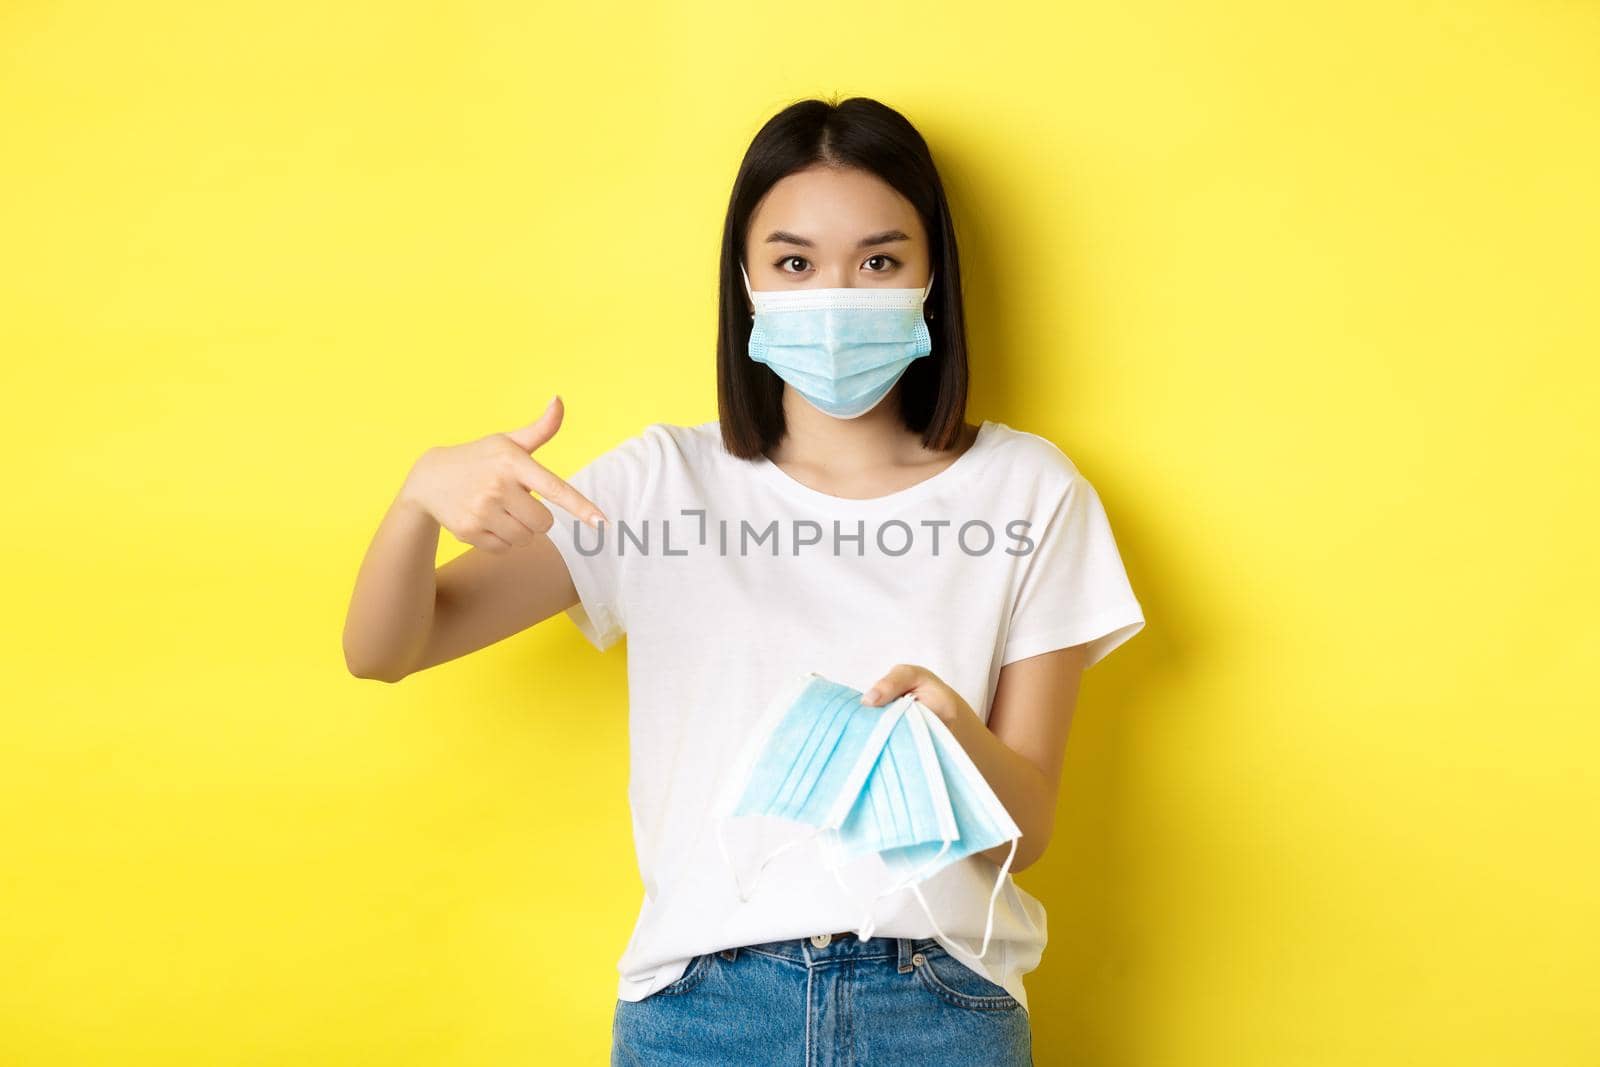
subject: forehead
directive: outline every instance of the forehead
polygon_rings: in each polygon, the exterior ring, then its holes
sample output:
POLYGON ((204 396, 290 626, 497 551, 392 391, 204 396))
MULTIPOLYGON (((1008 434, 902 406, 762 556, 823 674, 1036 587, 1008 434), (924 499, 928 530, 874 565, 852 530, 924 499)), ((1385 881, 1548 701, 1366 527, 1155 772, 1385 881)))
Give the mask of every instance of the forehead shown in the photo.
POLYGON ((852 247, 863 234, 890 228, 902 229, 915 240, 922 240, 923 231, 918 213, 909 201, 885 181, 871 173, 855 168, 813 167, 784 176, 767 191, 752 214, 747 241, 757 246, 765 243, 767 235, 777 228, 814 240, 819 247, 852 247))

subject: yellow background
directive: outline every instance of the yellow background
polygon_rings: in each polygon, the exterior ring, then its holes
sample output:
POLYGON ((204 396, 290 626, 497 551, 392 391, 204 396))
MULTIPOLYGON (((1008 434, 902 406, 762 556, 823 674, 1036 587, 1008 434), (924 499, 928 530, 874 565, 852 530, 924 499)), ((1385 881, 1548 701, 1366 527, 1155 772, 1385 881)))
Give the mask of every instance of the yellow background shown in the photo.
POLYGON ((801 96, 869 94, 903 110, 932 143, 959 220, 976 382, 970 413, 1052 437, 1101 489, 1150 624, 1085 681, 1051 854, 1019 880, 1049 906, 1051 945, 1030 983, 1039 1064, 1142 1066, 1600 1064, 1600 808, 1594 488, 1600 344, 1600 8, 1591 2, 1026 4, 598 5, 327 3, 13 3, 0 10, 0 282, 8 581, 0 781, 0 1061, 7 1064, 484 1065, 605 1062, 619 957, 640 900, 625 805, 625 654, 595 654, 565 617, 393 687, 345 675, 339 636, 355 569, 383 509, 422 450, 528 423, 559 390, 569 422, 539 458, 564 473, 649 422, 715 418, 712 352, 717 242, 734 169, 760 122, 801 96))

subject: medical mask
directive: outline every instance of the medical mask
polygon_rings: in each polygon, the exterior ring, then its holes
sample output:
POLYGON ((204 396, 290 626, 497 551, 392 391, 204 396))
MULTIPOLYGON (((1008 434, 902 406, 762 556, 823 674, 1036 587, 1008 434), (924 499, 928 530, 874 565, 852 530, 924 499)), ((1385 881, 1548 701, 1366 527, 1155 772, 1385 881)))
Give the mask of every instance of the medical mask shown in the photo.
POLYGON ((866 901, 859 937, 873 936, 872 906, 882 897, 909 887, 936 933, 959 953, 981 961, 992 937, 995 902, 1009 871, 1021 833, 967 753, 936 714, 909 695, 879 709, 860 704, 861 693, 812 673, 783 689, 747 741, 745 754, 725 785, 717 829, 725 860, 734 868, 721 832, 723 821, 737 815, 772 815, 810 826, 809 832, 780 846, 761 863, 802 842, 820 838, 824 864, 849 894, 839 869, 851 858, 875 853, 892 883, 866 901), (954 862, 1007 841, 1012 844, 991 891, 982 945, 975 953, 944 933, 918 885, 954 862), (816 762, 831 736, 844 741, 830 749, 821 768, 816 762), (850 724, 839 728, 841 713, 850 724))
POLYGON ((718 842, 733 874, 740 899, 747 901, 755 886, 743 886, 722 834, 726 817, 759 815, 770 816, 812 827, 810 834, 787 842, 763 856, 755 873, 757 880, 776 856, 829 828, 841 826, 906 702, 895 702, 894 711, 861 703, 861 693, 811 672, 779 689, 747 740, 745 752, 726 779, 719 805, 718 842))
MULTIPOLYGON (((902 879, 879 896, 907 887, 916 896, 936 934, 955 945, 958 952, 980 961, 986 954, 993 930, 995 905, 1016 854, 1021 832, 968 754, 937 714, 917 702, 904 715, 908 722, 922 721, 932 738, 944 776, 955 832, 942 840, 889 848, 878 853, 888 869, 902 879), (920 888, 920 883, 957 861, 1009 841, 1010 846, 990 894, 983 942, 975 953, 941 930, 920 888)), ((848 833, 848 818, 840 834, 848 833)))
POLYGON ((932 275, 923 288, 824 288, 753 291, 743 264, 740 271, 755 312, 748 348, 750 359, 767 365, 817 409, 836 418, 853 419, 873 409, 884 398, 913 360, 931 354, 932 340, 922 311, 934 280, 932 275))

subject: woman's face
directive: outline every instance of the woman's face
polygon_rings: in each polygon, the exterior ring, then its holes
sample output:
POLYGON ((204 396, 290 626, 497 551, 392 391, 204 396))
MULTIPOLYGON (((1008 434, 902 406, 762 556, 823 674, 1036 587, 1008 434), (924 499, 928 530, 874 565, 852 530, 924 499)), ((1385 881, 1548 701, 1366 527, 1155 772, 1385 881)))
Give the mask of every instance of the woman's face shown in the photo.
POLYGON ((907 199, 875 175, 859 169, 816 166, 788 175, 773 185, 757 205, 750 222, 744 252, 750 288, 757 291, 808 288, 921 288, 927 285, 931 265, 926 234, 918 213, 907 199))

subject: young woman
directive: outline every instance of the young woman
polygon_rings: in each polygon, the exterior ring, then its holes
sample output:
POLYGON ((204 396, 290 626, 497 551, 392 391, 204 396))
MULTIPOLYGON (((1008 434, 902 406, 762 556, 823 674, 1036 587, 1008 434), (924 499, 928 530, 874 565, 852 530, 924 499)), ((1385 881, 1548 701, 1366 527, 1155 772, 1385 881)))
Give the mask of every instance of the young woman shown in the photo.
POLYGON ((1031 866, 1049 843, 1065 745, 1081 674, 1145 625, 1095 488, 1051 441, 996 421, 965 422, 968 370, 956 237, 940 180, 924 140, 900 114, 870 99, 798 102, 770 119, 754 138, 735 180, 722 240, 717 370, 719 420, 688 426, 652 423, 562 480, 531 456, 556 432, 564 413, 558 398, 528 427, 424 453, 406 478, 362 565, 345 632, 346 661, 356 675, 393 681, 487 645, 564 611, 599 650, 628 635, 631 821, 645 897, 621 962, 612 1056, 623 1064, 1030 1064, 1032 1035, 1022 977, 1039 963, 1047 934, 1043 906, 1004 875, 993 912, 989 905, 1008 847, 989 848, 944 867, 920 886, 928 912, 906 891, 879 899, 871 937, 860 939, 860 904, 806 848, 782 851, 743 900, 716 848, 715 799, 774 690, 807 671, 864 691, 869 707, 912 693, 948 727, 1021 830, 1010 870, 1031 866), (433 571, 439 528, 476 548, 433 571), (980 956, 977 947, 992 913, 992 938, 980 956))

